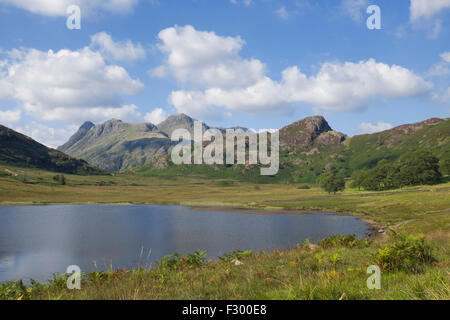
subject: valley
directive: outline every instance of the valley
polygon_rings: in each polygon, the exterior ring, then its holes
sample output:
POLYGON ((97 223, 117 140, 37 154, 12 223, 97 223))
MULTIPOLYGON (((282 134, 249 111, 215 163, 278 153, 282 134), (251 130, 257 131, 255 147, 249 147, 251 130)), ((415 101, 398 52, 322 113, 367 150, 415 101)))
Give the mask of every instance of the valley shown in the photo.
MULTIPOLYGON (((36 283, 30 287, 17 280, 0 285, 0 298, 7 299, 153 299, 446 299, 450 297, 449 279, 450 199, 450 182, 444 171, 442 180, 437 184, 408 186, 397 189, 377 192, 352 187, 355 172, 372 168, 381 160, 394 161, 408 152, 418 150, 429 150, 443 163, 448 159, 449 145, 449 120, 433 119, 421 123, 403 126, 371 135, 349 137, 333 131, 321 116, 303 119, 281 130, 280 172, 275 176, 260 177, 258 167, 242 165, 226 166, 209 165, 175 166, 164 152, 145 158, 143 166, 133 166, 120 171, 96 169, 74 172, 68 171, 66 166, 51 166, 30 160, 21 161, 27 148, 15 149, 15 159, 3 157, 0 166, 0 206, 98 205, 130 207, 134 205, 171 205, 189 207, 197 210, 237 212, 264 215, 274 214, 283 215, 331 212, 341 215, 350 215, 369 223, 373 229, 369 238, 360 240, 332 237, 315 243, 301 242, 294 248, 264 252, 234 252, 216 261, 208 260, 198 252, 183 256, 172 255, 148 266, 138 266, 129 270, 106 268, 84 274, 82 290, 74 292, 64 289, 65 275, 46 283, 36 283), (382 252, 405 245, 432 251, 432 258, 415 260, 414 269, 401 265, 383 272, 383 291, 369 291, 365 286, 367 265, 384 263, 382 252), (331 196, 317 185, 317 177, 330 170, 345 176, 346 190, 331 196), (233 263, 237 259, 241 265, 233 263)), ((126 130, 118 130, 128 139, 146 142, 132 152, 126 151, 120 156, 126 158, 144 155, 139 149, 148 147, 148 139, 167 139, 145 131, 153 127, 148 124, 137 126, 144 129, 144 137, 127 132, 131 127, 117 122, 113 125, 125 126, 126 130)), ((68 143, 77 146, 75 141, 95 128, 92 138, 100 127, 85 124, 68 143)), ((108 133, 99 145, 115 140, 108 133)), ((84 168, 92 168, 82 160, 66 156, 83 164, 84 168)), ((45 155, 54 152, 39 146, 45 155)), ((90 141, 85 145, 96 146, 97 141, 90 141)), ((93 156, 98 151, 95 146, 91 151, 93 156)))

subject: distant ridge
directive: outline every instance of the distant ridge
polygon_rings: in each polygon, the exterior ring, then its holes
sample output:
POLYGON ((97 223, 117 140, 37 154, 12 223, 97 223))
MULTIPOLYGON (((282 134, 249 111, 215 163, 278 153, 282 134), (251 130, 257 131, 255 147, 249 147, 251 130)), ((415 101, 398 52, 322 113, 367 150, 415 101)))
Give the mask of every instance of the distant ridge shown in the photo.
MULTIPOLYGON (((161 159, 160 156, 164 156, 168 154, 171 149, 176 143, 171 141, 170 137, 176 129, 186 129, 193 135, 195 119, 183 114, 169 116, 165 121, 156 126, 150 123, 129 124, 115 119, 107 121, 102 124, 96 125, 89 121, 85 122, 73 136, 63 145, 57 149, 75 157, 81 158, 103 169, 110 171, 119 171, 125 169, 139 167, 148 164, 154 163, 154 159, 161 159)), ((212 128, 203 123, 203 131, 212 128)), ((225 128, 216 128, 224 132, 225 128)), ((167 166, 163 162, 160 166, 167 166)))
POLYGON ((33 167, 58 172, 72 174, 104 174, 105 172, 87 163, 86 161, 73 158, 59 151, 47 147, 24 135, 4 126, 0 125, 0 163, 17 166, 33 167))
MULTIPOLYGON (((325 170, 332 168, 342 171, 348 175, 355 170, 370 168, 383 159, 394 159, 406 152, 422 149, 428 149, 441 159, 450 158, 450 120, 435 118, 416 123, 403 125, 381 132, 350 137, 333 129, 323 116, 312 116, 295 122, 280 129, 281 169, 288 172, 287 177, 300 181, 313 181, 325 170)), ((170 138, 173 131, 180 128, 186 129, 192 133, 195 119, 183 114, 169 117, 157 126, 150 123, 130 124, 117 120, 111 120, 95 126, 90 122, 84 123, 68 142, 58 149, 76 157, 81 158, 94 165, 109 171, 117 171, 149 165, 160 168, 166 168, 169 164, 167 156, 174 145, 170 138)), ((203 123, 203 130, 213 128, 203 123)), ((226 128, 217 128, 224 133, 226 128)), ((245 130, 246 128, 235 127, 245 130)))

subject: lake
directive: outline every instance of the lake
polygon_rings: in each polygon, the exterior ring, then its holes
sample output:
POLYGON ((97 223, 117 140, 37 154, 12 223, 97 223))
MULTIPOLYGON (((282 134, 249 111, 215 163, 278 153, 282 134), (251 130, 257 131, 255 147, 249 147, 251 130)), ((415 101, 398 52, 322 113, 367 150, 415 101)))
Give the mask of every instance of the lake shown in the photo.
POLYGON ((206 251, 211 259, 235 250, 251 250, 255 251, 290 248, 306 239, 313 242, 335 234, 352 234, 357 233, 359 237, 365 236, 369 230, 368 224, 354 217, 324 213, 304 214, 277 214, 273 213, 253 214, 221 210, 198 210, 177 206, 134 205, 130 206, 76 205, 56 205, 54 206, 10 206, 0 207, 0 283, 16 279, 46 281, 52 278, 53 273, 64 273, 69 265, 79 265, 84 272, 114 268, 130 268, 152 264, 166 255, 176 252, 183 254, 191 253, 198 249, 206 251), (150 258, 146 257, 151 249, 150 258))

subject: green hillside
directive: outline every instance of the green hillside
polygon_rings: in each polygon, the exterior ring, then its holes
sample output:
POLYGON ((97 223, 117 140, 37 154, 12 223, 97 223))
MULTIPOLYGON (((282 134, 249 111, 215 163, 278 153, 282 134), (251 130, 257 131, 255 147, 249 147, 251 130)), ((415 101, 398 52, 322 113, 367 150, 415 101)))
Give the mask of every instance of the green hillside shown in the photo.
POLYGON ((10 165, 43 169, 56 172, 76 174, 105 174, 105 172, 88 164, 86 161, 73 158, 59 151, 47 147, 26 136, 6 127, 0 125, 0 163, 10 165))
POLYGON ((213 178, 225 178, 264 183, 271 182, 287 183, 298 182, 304 182, 315 183, 318 176, 327 170, 334 169, 349 177, 356 171, 374 167, 379 161, 384 159, 394 161, 404 154, 415 150, 427 150, 442 161, 450 158, 450 119, 431 119, 414 124, 403 125, 380 133, 360 135, 349 138, 343 134, 332 130, 322 117, 311 117, 281 129, 280 134, 280 172, 274 177, 261 177, 258 166, 246 166, 242 165, 228 166, 209 166, 205 165, 175 166, 168 161, 168 168, 158 169, 151 164, 132 170, 150 176, 199 176, 213 178))

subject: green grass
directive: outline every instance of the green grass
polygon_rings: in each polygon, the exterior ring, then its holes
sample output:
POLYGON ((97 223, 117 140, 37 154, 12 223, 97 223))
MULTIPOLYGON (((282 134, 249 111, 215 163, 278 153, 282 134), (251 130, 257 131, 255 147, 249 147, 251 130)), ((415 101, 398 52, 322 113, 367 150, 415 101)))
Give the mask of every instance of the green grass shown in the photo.
POLYGON ((182 263, 176 268, 155 265, 133 270, 120 270, 92 273, 84 276, 81 291, 70 291, 66 289, 64 277, 45 284, 35 284, 31 287, 26 287, 17 282, 0 286, 0 299, 75 299, 355 299, 450 299, 449 287, 450 183, 433 186, 420 186, 390 193, 361 192, 352 188, 336 196, 330 196, 315 186, 309 185, 310 189, 304 188, 304 184, 258 183, 229 179, 213 179, 202 175, 167 177, 130 171, 109 176, 88 176, 66 175, 67 186, 57 185, 53 179, 54 173, 40 170, 0 166, 0 172, 9 172, 0 176, 0 204, 108 203, 113 204, 143 203, 150 204, 175 204, 205 207, 223 207, 253 209, 263 214, 267 210, 321 210, 356 215, 387 230, 387 235, 378 237, 366 245, 348 247, 342 243, 324 247, 302 244, 291 250, 255 253, 241 257, 242 265, 236 265, 229 259, 197 264, 182 263), (431 249, 433 261, 419 261, 418 271, 413 272, 402 270, 384 271, 382 275, 382 290, 373 291, 366 288, 367 266, 376 263, 379 250, 396 242, 396 234, 407 232, 415 235, 424 234, 426 243, 431 249))
POLYGON ((70 291, 66 289, 66 277, 60 277, 48 283, 26 287, 17 283, 10 283, 0 288, 0 297, 14 299, 86 299, 262 299, 349 299, 450 299, 450 290, 448 274, 448 249, 443 242, 435 241, 430 243, 435 261, 431 263, 422 263, 420 272, 397 271, 393 272, 387 271, 382 273, 381 290, 369 290, 366 285, 367 277, 366 271, 368 266, 377 263, 376 257, 379 249, 390 244, 391 239, 360 244, 352 248, 342 245, 330 247, 313 246, 307 243, 298 245, 294 250, 263 252, 244 255, 240 257, 241 265, 236 265, 233 260, 229 259, 193 263, 186 259, 177 264, 162 263, 151 268, 144 268, 90 273, 83 276, 80 290, 70 291))

